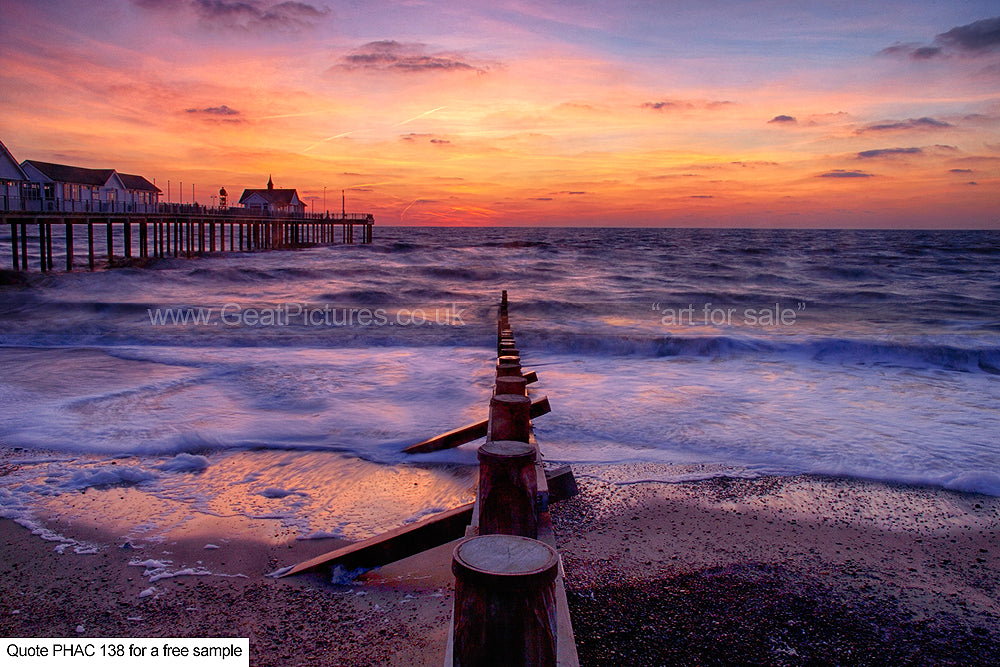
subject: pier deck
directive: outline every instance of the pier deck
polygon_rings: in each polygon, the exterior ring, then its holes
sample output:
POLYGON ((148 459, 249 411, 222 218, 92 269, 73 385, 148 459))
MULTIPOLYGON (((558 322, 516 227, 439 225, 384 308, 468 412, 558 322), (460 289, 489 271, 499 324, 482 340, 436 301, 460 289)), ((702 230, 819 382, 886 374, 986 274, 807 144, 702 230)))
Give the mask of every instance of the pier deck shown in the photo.
POLYGON ((103 265, 113 266, 117 260, 199 256, 213 253, 231 251, 249 252, 333 244, 372 243, 374 218, 371 214, 355 213, 336 216, 261 217, 230 212, 199 211, 144 213, 85 213, 0 211, 0 234, 10 233, 4 244, 9 247, 10 269, 14 271, 54 271, 58 257, 60 266, 69 272, 80 265, 94 271, 101 257, 103 265), (85 244, 86 251, 76 251, 85 244))

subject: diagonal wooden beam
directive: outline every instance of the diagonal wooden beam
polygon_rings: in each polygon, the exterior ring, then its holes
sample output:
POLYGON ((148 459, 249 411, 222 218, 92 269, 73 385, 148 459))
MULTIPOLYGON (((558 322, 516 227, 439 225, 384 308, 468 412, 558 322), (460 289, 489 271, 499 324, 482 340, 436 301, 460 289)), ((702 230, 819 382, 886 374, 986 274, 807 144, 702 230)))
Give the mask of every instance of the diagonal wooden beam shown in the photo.
MULTIPOLYGON (((406 447, 402 452, 411 454, 418 453, 425 453, 457 447, 487 435, 488 420, 484 420, 455 429, 416 444, 406 447)), ((542 396, 531 403, 530 416, 533 419, 552 411, 547 396, 542 396)))
POLYGON ((394 562, 463 537, 471 519, 474 502, 424 519, 418 522, 396 528, 372 538, 343 547, 295 565, 292 569, 279 577, 286 577, 327 568, 331 569, 339 565, 349 571, 361 567, 368 569, 394 562))

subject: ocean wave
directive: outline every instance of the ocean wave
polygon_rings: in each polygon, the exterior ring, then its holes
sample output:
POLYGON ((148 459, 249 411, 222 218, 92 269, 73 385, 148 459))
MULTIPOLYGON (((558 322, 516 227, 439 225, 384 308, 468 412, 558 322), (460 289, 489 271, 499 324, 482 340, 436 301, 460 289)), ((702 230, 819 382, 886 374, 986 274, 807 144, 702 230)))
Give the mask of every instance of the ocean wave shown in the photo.
POLYGON ((977 346, 967 347, 934 343, 878 341, 860 339, 799 337, 771 338, 719 335, 687 336, 644 336, 601 334, 545 333, 529 332, 521 337, 525 349, 543 350, 547 353, 596 355, 622 355, 656 357, 727 358, 762 357, 786 358, 790 361, 807 360, 830 363, 884 365, 911 367, 933 367, 949 370, 1000 374, 1000 346, 977 346))

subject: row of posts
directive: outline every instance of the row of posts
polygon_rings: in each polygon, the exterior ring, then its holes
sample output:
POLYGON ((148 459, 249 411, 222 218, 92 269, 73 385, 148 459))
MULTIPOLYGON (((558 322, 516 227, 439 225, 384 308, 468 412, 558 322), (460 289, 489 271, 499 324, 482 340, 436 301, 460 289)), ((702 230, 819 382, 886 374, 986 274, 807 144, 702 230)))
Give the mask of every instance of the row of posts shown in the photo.
POLYGON ((456 578, 453 629, 452 666, 527 666, 550 667, 556 664, 557 637, 555 583, 560 563, 557 551, 539 539, 539 512, 544 510, 538 490, 539 455, 531 437, 530 404, 516 343, 509 325, 507 292, 503 291, 497 324, 497 355, 495 388, 490 403, 487 442, 479 448, 478 535, 462 540, 453 551, 452 570, 456 578))
MULTIPOLYGON (((96 225, 106 227, 104 249, 109 266, 115 261, 115 225, 120 226, 122 231, 121 256, 127 260, 133 257, 132 233, 138 231, 138 257, 142 259, 186 256, 227 251, 227 231, 230 251, 250 251, 297 247, 305 245, 335 243, 335 226, 342 226, 340 237, 342 243, 355 243, 355 225, 361 226, 361 243, 372 243, 372 224, 332 220, 272 220, 254 221, 229 218, 185 217, 150 218, 98 218, 96 225)), ((89 270, 95 270, 95 219, 87 217, 86 221, 32 217, 9 220, 11 240, 12 270, 29 271, 29 229, 38 227, 37 243, 40 270, 46 272, 54 269, 52 237, 54 227, 64 226, 66 271, 72 271, 74 266, 74 227, 86 225, 89 270)))

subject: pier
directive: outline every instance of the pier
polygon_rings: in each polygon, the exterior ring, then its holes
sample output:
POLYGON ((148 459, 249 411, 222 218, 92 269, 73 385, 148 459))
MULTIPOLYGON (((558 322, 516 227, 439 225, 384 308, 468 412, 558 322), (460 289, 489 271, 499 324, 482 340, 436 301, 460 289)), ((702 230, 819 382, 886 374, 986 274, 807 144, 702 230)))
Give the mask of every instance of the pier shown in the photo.
POLYGON ((55 271, 57 266, 68 271, 85 267, 93 272, 99 265, 114 266, 118 263, 159 258, 187 258, 225 252, 250 252, 337 244, 372 244, 374 216, 366 213, 346 213, 336 216, 302 214, 294 217, 257 216, 240 212, 183 207, 187 210, 150 213, 88 213, 0 211, 0 230, 9 231, 9 268, 14 271, 55 271))

